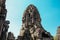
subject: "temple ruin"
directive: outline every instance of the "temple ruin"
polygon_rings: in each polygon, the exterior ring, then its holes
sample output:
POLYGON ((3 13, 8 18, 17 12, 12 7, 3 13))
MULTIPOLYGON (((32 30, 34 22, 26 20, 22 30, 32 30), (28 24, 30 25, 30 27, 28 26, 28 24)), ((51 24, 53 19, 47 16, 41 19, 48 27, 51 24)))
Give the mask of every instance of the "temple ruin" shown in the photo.
POLYGON ((39 13, 37 9, 34 5, 30 4, 26 9, 23 15, 22 20, 22 27, 20 31, 20 35, 19 35, 17 40, 20 40, 18 39, 23 40, 53 40, 53 39, 52 35, 43 28, 41 24, 41 18, 39 13))
POLYGON ((30 4, 26 9, 23 15, 22 20, 22 26, 21 27, 23 28, 21 28, 19 36, 18 35, 17 39, 15 39, 14 34, 10 32, 8 32, 8 30, 10 22, 7 20, 6 19, 7 12, 6 5, 5 4, 6 0, 0 0, 0 40, 53 40, 53 36, 49 33, 51 32, 47 32, 43 27, 41 23, 41 18, 39 13, 37 9, 34 5, 30 4))

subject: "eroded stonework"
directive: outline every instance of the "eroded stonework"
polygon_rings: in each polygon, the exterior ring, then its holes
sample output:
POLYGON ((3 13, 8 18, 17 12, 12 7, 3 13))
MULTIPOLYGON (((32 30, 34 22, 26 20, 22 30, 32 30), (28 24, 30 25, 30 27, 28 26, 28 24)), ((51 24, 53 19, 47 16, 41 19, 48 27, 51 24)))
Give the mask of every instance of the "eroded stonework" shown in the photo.
POLYGON ((10 22, 6 20, 7 11, 5 5, 6 0, 0 0, 0 40, 7 40, 7 33, 9 26, 9 24, 10 22))
POLYGON ((22 29, 21 27, 19 38, 16 40, 53 40, 53 38, 50 33, 45 30, 42 26, 41 24, 41 20, 40 15, 37 9, 34 5, 32 5, 32 4, 28 6, 23 15, 22 20, 22 29))
POLYGON ((8 34, 7 40, 15 40, 14 34, 10 32, 8 34))
POLYGON ((6 0, 0 0, 0 40, 53 40, 53 38, 50 33, 45 30, 42 26, 41 24, 41 20, 40 15, 36 7, 33 5, 32 4, 28 6, 23 15, 22 20, 22 27, 20 31, 20 33, 17 39, 15 39, 14 34, 11 32, 8 33, 8 30, 10 22, 7 20, 6 21, 7 10, 5 4, 6 0))
POLYGON ((56 39, 59 40, 60 40, 60 25, 57 29, 56 39))

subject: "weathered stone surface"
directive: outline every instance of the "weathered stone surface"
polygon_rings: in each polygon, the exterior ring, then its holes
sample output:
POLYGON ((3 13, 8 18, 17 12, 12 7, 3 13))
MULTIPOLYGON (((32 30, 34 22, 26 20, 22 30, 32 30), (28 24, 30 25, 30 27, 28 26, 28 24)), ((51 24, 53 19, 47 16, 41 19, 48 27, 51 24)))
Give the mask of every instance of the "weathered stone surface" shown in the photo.
MULTIPOLYGON (((10 22, 6 20, 7 10, 5 4, 6 0, 0 0, 0 40, 53 40, 53 38, 50 33, 45 30, 42 26, 41 24, 41 20, 40 15, 36 7, 33 5, 32 4, 28 6, 23 15, 22 20, 22 27, 20 31, 20 33, 17 39, 15 39, 14 34, 10 32, 9 32, 7 36, 7 34, 10 22)), ((59 30, 57 34, 59 34, 60 33, 59 30)), ((60 36, 59 35, 59 37, 60 37, 60 36)), ((59 38, 59 40, 60 40, 60 39, 59 38)))
POLYGON ((60 40, 60 25, 57 29, 57 33, 56 36, 57 40, 60 40))
POLYGON ((7 11, 5 5, 5 1, 7 0, 0 0, 0 40, 7 40, 7 33, 9 26, 9 24, 10 22, 6 20, 7 11))
POLYGON ((20 39, 23 40, 53 40, 53 38, 50 33, 45 30, 42 26, 41 23, 41 19, 39 13, 37 9, 34 5, 32 5, 32 4, 28 6, 24 13, 22 19, 22 24, 23 22, 22 27, 23 28, 21 28, 19 37, 21 37, 17 39, 20 40, 20 39))
POLYGON ((8 23, 9 25, 9 21, 5 21, 3 25, 2 34, 1 33, 2 40, 7 40, 7 32, 9 27, 8 23))
POLYGON ((10 32, 8 34, 7 40, 15 40, 14 34, 10 32))

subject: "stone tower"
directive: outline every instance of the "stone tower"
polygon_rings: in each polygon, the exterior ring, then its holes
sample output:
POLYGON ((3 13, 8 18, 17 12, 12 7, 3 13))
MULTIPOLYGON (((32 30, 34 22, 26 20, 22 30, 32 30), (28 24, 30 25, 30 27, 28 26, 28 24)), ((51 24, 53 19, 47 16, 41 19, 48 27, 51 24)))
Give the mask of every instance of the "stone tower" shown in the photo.
POLYGON ((20 35, 19 35, 17 40, 53 40, 53 38, 50 33, 45 30, 44 29, 41 24, 41 20, 40 15, 37 9, 34 5, 33 5, 32 4, 28 6, 23 15, 22 20, 22 27, 20 31, 20 35))
POLYGON ((5 4, 6 0, 0 0, 0 40, 6 40, 7 38, 7 33, 9 25, 8 25, 10 22, 6 20, 7 11, 6 8, 5 4))

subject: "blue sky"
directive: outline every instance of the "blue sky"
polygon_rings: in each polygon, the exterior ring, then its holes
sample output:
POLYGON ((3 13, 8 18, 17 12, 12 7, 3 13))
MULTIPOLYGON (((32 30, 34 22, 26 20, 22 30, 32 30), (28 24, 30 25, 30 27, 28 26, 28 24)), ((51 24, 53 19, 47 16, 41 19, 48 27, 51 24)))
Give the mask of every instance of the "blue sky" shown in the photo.
POLYGON ((8 32, 11 32, 9 31, 13 32, 16 37, 19 35, 20 29, 22 26, 21 27, 22 23, 22 17, 24 12, 26 8, 29 4, 32 4, 36 6, 40 14, 42 21, 41 23, 45 30, 46 30, 52 34, 53 35, 57 34, 56 33, 57 28, 60 24, 60 0, 6 0, 6 8, 8 12, 7 13, 7 19, 5 19, 10 21, 10 25, 8 26, 10 26, 8 32))

